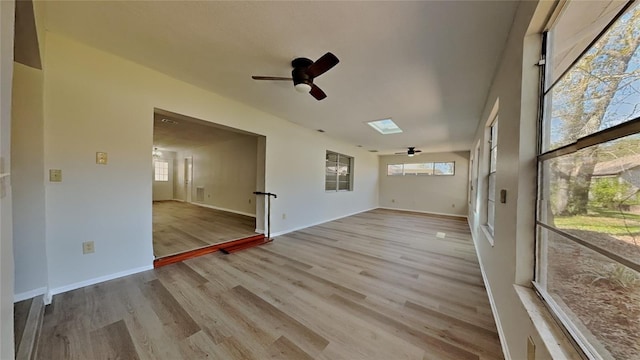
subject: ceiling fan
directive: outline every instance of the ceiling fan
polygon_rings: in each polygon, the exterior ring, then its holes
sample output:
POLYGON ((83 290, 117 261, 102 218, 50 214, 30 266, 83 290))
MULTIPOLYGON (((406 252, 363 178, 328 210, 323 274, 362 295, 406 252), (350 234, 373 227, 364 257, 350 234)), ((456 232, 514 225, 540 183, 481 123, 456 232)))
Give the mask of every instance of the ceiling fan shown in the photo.
POLYGON ((295 89, 300 92, 309 92, 316 100, 322 100, 328 96, 317 86, 313 82, 313 80, 335 66, 340 60, 330 52, 329 52, 324 55, 314 62, 307 58, 297 58, 292 61, 291 64, 293 68, 291 78, 266 76, 252 76, 252 79, 259 80, 293 81, 295 89))
POLYGON ((420 150, 415 150, 415 147, 408 147, 408 150, 405 152, 399 152, 394 154, 405 154, 405 153, 410 157, 412 157, 418 153, 423 152, 420 150))

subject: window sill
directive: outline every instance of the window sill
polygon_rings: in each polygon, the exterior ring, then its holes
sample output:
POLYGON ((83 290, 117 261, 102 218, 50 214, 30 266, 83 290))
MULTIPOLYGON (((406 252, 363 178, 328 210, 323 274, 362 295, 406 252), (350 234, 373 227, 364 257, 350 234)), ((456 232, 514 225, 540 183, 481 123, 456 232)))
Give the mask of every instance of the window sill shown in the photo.
POLYGON ((485 236, 485 237, 492 247, 494 247, 494 238, 493 236, 486 225, 481 225, 480 227, 482 230, 485 236))
POLYGON ((543 342, 552 359, 582 359, 569 340, 556 323, 549 313, 547 309, 542 302, 531 288, 518 285, 514 285, 514 288, 543 342))

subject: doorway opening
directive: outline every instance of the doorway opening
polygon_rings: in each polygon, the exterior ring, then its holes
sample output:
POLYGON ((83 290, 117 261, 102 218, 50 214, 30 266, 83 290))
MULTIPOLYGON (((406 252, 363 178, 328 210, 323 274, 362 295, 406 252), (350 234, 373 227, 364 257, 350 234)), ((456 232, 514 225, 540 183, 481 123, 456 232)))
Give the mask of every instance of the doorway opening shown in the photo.
POLYGON ((259 135, 156 108, 153 116, 152 182, 153 204, 153 246, 155 259, 167 258, 254 236, 264 232, 264 199, 252 193, 256 191, 264 191, 266 137, 259 135))

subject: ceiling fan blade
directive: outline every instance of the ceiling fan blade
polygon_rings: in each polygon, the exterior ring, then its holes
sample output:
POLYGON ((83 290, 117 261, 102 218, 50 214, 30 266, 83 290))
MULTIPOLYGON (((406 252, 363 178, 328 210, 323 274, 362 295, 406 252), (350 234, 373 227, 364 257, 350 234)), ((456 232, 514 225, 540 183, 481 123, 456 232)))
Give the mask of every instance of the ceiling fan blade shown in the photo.
POLYGON ((288 81, 292 81, 294 79, 290 78, 282 77, 262 76, 252 76, 252 79, 257 80, 269 80, 284 81, 284 80, 288 81))
POLYGON ((415 153, 423 152, 421 150, 414 150, 415 153))
POLYGON ((405 155, 408 153, 406 152, 397 152, 394 154, 401 155, 405 155))
POLYGON ((320 88, 313 84, 311 89, 309 93, 315 98, 319 101, 327 97, 323 90, 320 89, 320 88))
POLYGON ((307 68, 306 72, 312 79, 324 73, 339 63, 339 59, 334 55, 332 53, 328 52, 320 58, 307 68))

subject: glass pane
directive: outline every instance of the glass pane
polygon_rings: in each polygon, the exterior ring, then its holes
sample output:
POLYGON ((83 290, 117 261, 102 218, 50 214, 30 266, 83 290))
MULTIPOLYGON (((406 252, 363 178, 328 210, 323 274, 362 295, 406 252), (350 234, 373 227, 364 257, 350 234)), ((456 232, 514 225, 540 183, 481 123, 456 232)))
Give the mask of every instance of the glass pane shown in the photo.
POLYGON ((491 138, 490 136, 491 142, 491 148, 493 148, 497 146, 498 142, 498 123, 496 119, 491 127, 491 138))
POLYGON ((391 176, 395 176, 402 175, 403 173, 403 165, 401 164, 391 164, 387 166, 387 175, 391 176))
POLYGON ((326 165, 326 173, 329 174, 336 174, 338 169, 338 167, 336 163, 331 162, 327 162, 326 165))
POLYGON ((487 204, 487 225, 490 229, 490 233, 493 235, 494 224, 495 208, 495 202, 493 201, 488 201, 487 204))
POLYGON ((348 181, 342 182, 344 181, 340 181, 339 184, 339 190, 349 190, 349 183, 348 181))
POLYGON ((405 175, 432 175, 433 173, 433 163, 416 163, 414 164, 404 164, 404 171, 405 175))
POLYGON ((545 114, 545 121, 543 125, 543 151, 551 150, 571 143, 582 137, 625 122, 640 116, 640 64, 640 48, 638 44, 640 37, 640 6, 635 6, 633 10, 623 15, 568 73, 562 77, 548 94, 545 103, 550 106, 549 113, 545 114))
POLYGON ((326 181, 325 184, 325 190, 329 191, 332 190, 336 191, 336 181, 326 181))
POLYGON ((348 166, 350 163, 350 158, 346 156, 342 155, 340 156, 339 157, 339 162, 340 164, 348 166))
POLYGON ((584 149, 575 153, 542 162, 541 196, 539 220, 544 223, 556 227, 584 240, 634 261, 640 262, 640 155, 635 154, 640 148, 640 133, 630 136, 584 149))
POLYGON ((550 52, 552 56, 548 64, 549 77, 552 82, 558 78, 609 23, 625 5, 626 1, 617 1, 569 1, 565 3, 560 16, 550 32, 552 39, 550 52))
POLYGON ((339 166, 338 169, 338 174, 343 175, 345 175, 349 173, 349 169, 348 166, 339 166))
POLYGON ((338 160, 338 154, 334 153, 327 152, 326 155, 326 160, 330 162, 337 162, 338 160))
POLYGON ((495 181, 496 175, 495 173, 491 173, 488 177, 488 199, 492 201, 495 201, 495 181))
POLYGON ((494 172, 496 171, 497 153, 497 147, 491 149, 490 157, 490 172, 494 172))
POLYGON ((617 263, 602 255, 546 229, 539 228, 540 234, 545 246, 541 249, 548 260, 547 267, 543 270, 546 274, 546 289, 554 301, 591 345, 605 358, 626 359, 637 359, 640 352, 640 342, 637 337, 640 332, 640 323, 638 319, 640 312, 640 273, 617 263))
POLYGON ((452 162, 448 162, 446 163, 434 163, 434 174, 437 175, 454 175, 454 163, 452 162))

